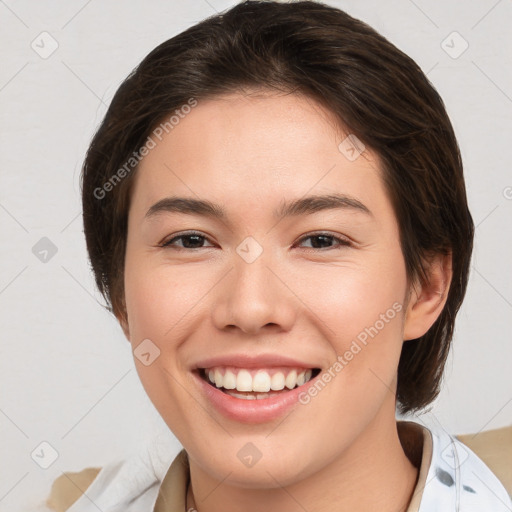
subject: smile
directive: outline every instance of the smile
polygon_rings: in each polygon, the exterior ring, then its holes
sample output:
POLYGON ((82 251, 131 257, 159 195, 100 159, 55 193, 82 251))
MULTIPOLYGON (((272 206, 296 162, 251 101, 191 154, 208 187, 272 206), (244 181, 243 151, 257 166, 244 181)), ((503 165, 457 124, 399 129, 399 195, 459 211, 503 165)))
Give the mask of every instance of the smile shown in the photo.
POLYGON ((244 400, 263 400, 281 395, 299 387, 305 384, 318 375, 321 369, 303 368, 299 367, 267 368, 263 369, 217 366, 208 368, 202 368, 199 372, 201 378, 213 387, 234 398, 244 400))

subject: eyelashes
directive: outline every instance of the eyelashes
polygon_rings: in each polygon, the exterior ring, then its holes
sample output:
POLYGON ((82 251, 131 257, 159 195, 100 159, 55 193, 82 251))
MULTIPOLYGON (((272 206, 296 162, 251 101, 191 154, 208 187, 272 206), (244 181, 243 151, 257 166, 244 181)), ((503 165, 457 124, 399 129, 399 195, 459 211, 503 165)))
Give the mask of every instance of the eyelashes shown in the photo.
MULTIPOLYGON (((306 240, 317 241, 310 246, 305 249, 316 251, 323 251, 341 248, 350 247, 354 244, 346 238, 338 236, 328 232, 317 232, 305 235, 298 240, 294 246, 301 243, 306 240), (320 240, 320 246, 326 243, 332 242, 337 245, 326 247, 316 247, 320 240)), ((214 247, 214 245, 198 247, 204 240, 210 242, 209 238, 202 234, 197 232, 188 232, 177 235, 162 243, 158 246, 165 248, 182 251, 195 251, 210 247, 214 247), (183 241, 181 246, 174 244, 179 240, 183 241)))
MULTIPOLYGON (((192 248, 188 247, 181 247, 173 245, 176 240, 185 239, 202 239, 207 240, 209 239, 205 236, 199 233, 191 232, 176 236, 161 244, 161 247, 170 248, 187 249, 192 250, 197 249, 197 247, 192 248)), ((204 247, 199 247, 200 249, 204 247)))
MULTIPOLYGON (((348 247, 353 246, 349 240, 327 233, 318 233, 314 234, 310 234, 303 237, 298 242, 309 239, 331 240, 336 242, 338 246, 343 247, 348 247)), ((325 248, 312 247, 312 249, 325 250, 325 248)), ((327 247, 327 249, 333 249, 337 247, 327 247)))

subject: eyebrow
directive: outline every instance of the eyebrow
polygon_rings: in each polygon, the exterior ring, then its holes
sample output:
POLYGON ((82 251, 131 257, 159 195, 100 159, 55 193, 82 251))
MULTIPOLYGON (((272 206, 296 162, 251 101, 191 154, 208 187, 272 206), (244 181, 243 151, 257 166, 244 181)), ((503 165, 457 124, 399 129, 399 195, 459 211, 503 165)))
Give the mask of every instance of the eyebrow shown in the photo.
MULTIPOLYGON (((350 210, 363 213, 372 216, 371 211, 360 201, 350 196, 339 194, 331 194, 327 195, 316 195, 304 197, 288 202, 282 202, 279 209, 273 212, 274 217, 280 220, 287 217, 311 214, 321 211, 335 209, 350 210)), ((171 212, 208 217, 227 222, 227 215, 224 209, 219 205, 206 200, 186 197, 167 197, 160 200, 149 208, 145 216, 147 219, 162 213, 171 212)))

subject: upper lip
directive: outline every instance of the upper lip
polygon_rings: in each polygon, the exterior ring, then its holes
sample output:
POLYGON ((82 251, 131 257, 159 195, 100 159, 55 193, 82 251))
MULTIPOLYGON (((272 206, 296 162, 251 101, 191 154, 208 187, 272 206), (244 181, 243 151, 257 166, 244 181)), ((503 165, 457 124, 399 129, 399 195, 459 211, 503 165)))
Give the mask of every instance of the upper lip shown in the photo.
POLYGON ((320 366, 296 359, 276 354, 266 354, 252 355, 245 353, 233 354, 202 359, 196 362, 193 366, 194 369, 199 369, 210 368, 220 366, 230 366, 244 368, 260 368, 281 367, 285 366, 309 369, 320 368, 320 366))

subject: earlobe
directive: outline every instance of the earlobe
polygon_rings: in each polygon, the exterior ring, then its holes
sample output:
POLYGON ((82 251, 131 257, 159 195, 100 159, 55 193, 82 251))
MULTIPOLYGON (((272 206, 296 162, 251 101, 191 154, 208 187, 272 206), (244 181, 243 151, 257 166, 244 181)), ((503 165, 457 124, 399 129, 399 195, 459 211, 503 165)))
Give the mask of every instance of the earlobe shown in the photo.
POLYGON ((438 254, 431 258, 426 266, 428 280, 421 283, 417 282, 411 286, 410 296, 405 315, 403 339, 405 340, 416 339, 424 335, 434 323, 441 313, 446 302, 452 277, 452 256, 450 252, 448 255, 438 254))

